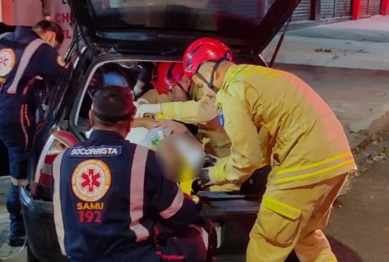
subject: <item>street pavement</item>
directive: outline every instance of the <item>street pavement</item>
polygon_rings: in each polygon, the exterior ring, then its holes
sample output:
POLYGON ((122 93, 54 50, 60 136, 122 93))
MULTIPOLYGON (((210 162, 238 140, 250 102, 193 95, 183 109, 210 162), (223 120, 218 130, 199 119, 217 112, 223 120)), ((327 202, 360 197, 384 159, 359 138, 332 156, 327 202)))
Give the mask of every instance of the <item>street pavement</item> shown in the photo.
MULTIPOLYGON (((275 62, 285 64, 293 64, 317 66, 330 67, 336 67, 377 70, 389 70, 389 29, 389 16, 378 16, 357 21, 350 21, 314 27, 288 31, 285 37, 275 62)), ((280 34, 270 44, 263 53, 266 60, 270 60, 279 40, 280 34)))
MULTIPOLYGON (((338 111, 338 117, 343 118, 349 114, 354 116, 351 122, 345 123, 345 128, 348 135, 353 137, 351 144, 358 143, 362 139, 360 135, 352 135, 352 133, 361 133, 365 135, 372 135, 389 125, 389 102, 386 97, 385 87, 389 84, 386 79, 389 69, 389 16, 376 16, 366 19, 330 24, 288 31, 280 48, 274 67, 292 71, 297 67, 297 76, 303 71, 307 73, 302 78, 316 88, 321 89, 323 97, 330 96, 329 105, 332 99, 339 106, 333 106, 334 111, 338 111), (334 78, 334 87, 341 88, 344 92, 328 94, 334 90, 325 81, 324 86, 329 86, 324 89, 319 87, 323 84, 319 81, 314 82, 313 78, 324 77, 332 77, 329 73, 317 74, 317 72, 329 70, 335 72, 335 75, 339 75, 334 68, 348 75, 349 79, 334 78), (360 79, 364 77, 363 84, 351 79, 360 79), (359 95, 362 94, 366 94, 366 99, 359 95), (336 81, 342 81, 342 86, 336 81), (376 92, 380 92, 378 99, 376 92), (381 80, 376 81, 376 77, 381 80), (367 107, 369 111, 366 113, 367 107)), ((270 61, 279 39, 280 33, 269 45, 262 54, 266 61, 270 61)))
POLYGON ((371 159, 376 155, 380 156, 380 152, 386 159, 389 146, 389 132, 386 130, 383 134, 378 136, 365 148, 358 151, 355 155, 358 165, 359 171, 355 176, 351 176, 351 191, 344 196, 340 197, 334 206, 329 225, 325 233, 329 235, 334 242, 333 247, 338 256, 338 261, 372 262, 384 262, 389 261, 389 252, 388 248, 389 244, 389 172, 389 159, 380 160, 381 156, 377 158, 377 162, 371 159))
MULTIPOLYGON (((350 127, 356 123, 367 122, 367 129, 371 129, 369 117, 387 113, 385 105, 388 101, 388 94, 389 73, 381 70, 389 70, 389 45, 387 44, 389 35, 389 17, 379 17, 291 31, 286 36, 275 64, 275 68, 286 70, 299 76, 317 91, 332 108, 344 127, 352 148, 356 149, 361 142, 366 141, 368 132, 364 134, 356 134, 349 131, 350 127)), ((368 164, 367 170, 362 176, 351 180, 351 191, 346 195, 341 197, 333 210, 333 214, 327 232, 339 262, 380 262, 389 261, 389 257, 386 250, 389 244, 388 234, 389 230, 389 209, 385 208, 389 200, 389 177, 386 171, 389 166, 389 159, 368 164)), ((6 193, 9 185, 9 179, 0 177, 0 258, 12 254, 16 254, 20 249, 10 249, 5 243, 8 227, 8 216, 5 206, 6 193)), ((366 154, 379 148, 389 140, 385 138, 384 142, 359 152, 356 156, 361 166, 365 169, 366 154)), ((24 250, 12 258, 3 261, 14 262, 26 262, 26 252, 24 250)), ((269 60, 277 42, 274 40, 264 52, 265 59, 269 60)), ((387 125, 384 120, 378 129, 387 125)))

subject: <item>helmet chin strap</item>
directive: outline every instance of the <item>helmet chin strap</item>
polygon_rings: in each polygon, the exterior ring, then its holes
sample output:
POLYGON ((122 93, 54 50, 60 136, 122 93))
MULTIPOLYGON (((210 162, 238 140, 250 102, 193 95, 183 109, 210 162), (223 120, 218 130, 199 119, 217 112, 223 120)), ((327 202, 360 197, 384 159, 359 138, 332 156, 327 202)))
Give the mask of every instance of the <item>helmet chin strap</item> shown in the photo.
POLYGON ((197 72, 194 74, 198 77, 205 83, 206 83, 208 87, 216 93, 218 92, 218 90, 214 85, 214 77, 215 73, 219 66, 224 60, 220 60, 222 61, 217 61, 214 65, 212 69, 210 81, 208 82, 203 75, 197 72))
POLYGON ((190 84, 189 84, 188 88, 185 89, 180 83, 177 83, 177 84, 182 91, 186 94, 188 100, 191 100, 190 95, 190 89, 193 82, 194 81, 190 80, 190 84))

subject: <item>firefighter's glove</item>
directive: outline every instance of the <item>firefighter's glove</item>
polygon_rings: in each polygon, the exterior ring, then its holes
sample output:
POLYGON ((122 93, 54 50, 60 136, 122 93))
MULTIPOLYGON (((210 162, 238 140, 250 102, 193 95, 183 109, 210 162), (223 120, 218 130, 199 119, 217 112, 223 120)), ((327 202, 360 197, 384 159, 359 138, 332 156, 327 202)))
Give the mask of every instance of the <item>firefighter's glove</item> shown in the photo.
POLYGON ((204 166, 202 167, 207 168, 209 168, 214 166, 218 163, 220 159, 212 155, 208 154, 206 154, 205 159, 204 166))
POLYGON ((161 113, 161 105, 159 104, 141 104, 137 109, 137 111, 135 117, 136 118, 141 118, 145 116, 147 114, 153 115, 157 115, 157 114, 161 113))
POLYGON ((209 186, 213 185, 213 184, 210 179, 209 174, 209 168, 203 168, 196 179, 193 181, 193 185, 192 186, 194 191, 206 191, 209 186))

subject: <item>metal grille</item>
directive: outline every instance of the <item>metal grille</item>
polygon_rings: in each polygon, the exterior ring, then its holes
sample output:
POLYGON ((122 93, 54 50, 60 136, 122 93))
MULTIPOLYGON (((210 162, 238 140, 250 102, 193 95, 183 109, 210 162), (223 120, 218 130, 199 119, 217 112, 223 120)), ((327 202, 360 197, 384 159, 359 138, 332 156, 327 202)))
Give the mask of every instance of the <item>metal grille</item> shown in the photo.
POLYGON ((312 0, 302 0, 298 6, 295 10, 292 17, 292 21, 298 21, 311 20, 311 6, 312 0))
POLYGON ((335 2, 334 0, 322 0, 320 4, 321 15, 321 19, 327 19, 334 18, 335 2))
POLYGON ((366 9, 368 15, 376 15, 380 14, 381 8, 381 0, 367 0, 366 3, 367 4, 366 9))
POLYGON ((321 3, 321 19, 327 19, 343 17, 347 17, 351 16, 351 1, 353 0, 322 0, 321 3))
POLYGON ((335 7, 335 17, 346 17, 351 16, 351 0, 336 0, 335 7))

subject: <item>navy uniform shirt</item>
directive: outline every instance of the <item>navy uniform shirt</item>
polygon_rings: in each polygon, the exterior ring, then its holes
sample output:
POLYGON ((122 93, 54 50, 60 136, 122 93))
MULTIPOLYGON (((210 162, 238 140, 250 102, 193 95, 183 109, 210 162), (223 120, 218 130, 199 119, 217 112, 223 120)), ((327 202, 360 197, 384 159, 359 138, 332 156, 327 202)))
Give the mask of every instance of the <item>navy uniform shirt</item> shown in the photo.
POLYGON ((21 106, 26 105, 26 113, 33 117, 36 107, 35 103, 34 92, 30 88, 34 82, 37 76, 42 77, 47 80, 51 80, 57 78, 60 73, 64 70, 62 62, 56 50, 46 43, 39 46, 32 55, 29 61, 21 62, 21 59, 28 45, 39 37, 31 28, 17 27, 15 31, 4 36, 0 41, 0 123, 16 122, 20 121, 20 110, 21 106), (11 86, 19 66, 25 67, 22 75, 15 87, 11 86))
POLYGON ((157 221, 161 219, 172 229, 177 231, 184 229, 195 220, 198 215, 195 203, 188 197, 183 194, 177 183, 170 182, 162 176, 154 152, 143 147, 129 142, 116 132, 95 130, 87 141, 76 147, 69 148, 57 157, 53 165, 54 189, 53 200, 56 229, 62 251, 66 255, 81 261, 105 258, 123 252, 127 252, 138 243, 152 243, 157 231, 155 227, 157 221))

